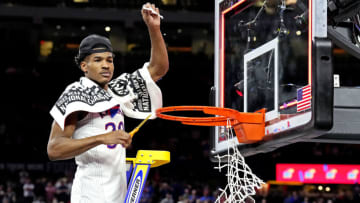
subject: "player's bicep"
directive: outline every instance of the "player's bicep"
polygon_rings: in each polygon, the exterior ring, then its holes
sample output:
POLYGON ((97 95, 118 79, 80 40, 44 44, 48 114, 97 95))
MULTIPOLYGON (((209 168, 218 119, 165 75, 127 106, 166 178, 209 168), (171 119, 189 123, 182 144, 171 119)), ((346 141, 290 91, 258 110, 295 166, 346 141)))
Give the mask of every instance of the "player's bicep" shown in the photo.
POLYGON ((77 119, 77 113, 73 113, 67 117, 66 120, 64 130, 61 128, 59 124, 55 121, 53 122, 48 143, 47 148, 48 155, 50 160, 54 160, 63 159, 65 154, 68 149, 69 144, 73 141, 71 139, 75 130, 77 119))
POLYGON ((61 137, 72 138, 72 136, 75 130, 78 114, 79 113, 75 112, 71 114, 66 118, 64 129, 65 130, 61 129, 60 125, 55 121, 53 121, 53 122, 50 135, 50 140, 52 140, 58 137, 61 137))

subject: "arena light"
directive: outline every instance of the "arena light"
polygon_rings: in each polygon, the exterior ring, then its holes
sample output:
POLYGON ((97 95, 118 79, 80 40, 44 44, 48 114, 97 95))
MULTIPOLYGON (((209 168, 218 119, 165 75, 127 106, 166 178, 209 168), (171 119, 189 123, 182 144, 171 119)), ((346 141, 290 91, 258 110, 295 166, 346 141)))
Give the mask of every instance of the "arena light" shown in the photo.
POLYGON ((192 52, 192 47, 175 47, 169 46, 168 49, 169 52, 192 52))
POLYGON ((175 0, 162 0, 162 4, 165 5, 176 5, 177 1, 175 0))
POLYGON ((65 46, 67 49, 78 49, 79 48, 79 44, 73 43, 66 43, 65 46))
POLYGON ((88 0, 73 0, 74 3, 88 3, 90 1, 88 0))
POLYGON ((44 56, 45 57, 49 56, 52 52, 54 45, 53 41, 51 41, 41 40, 40 43, 40 56, 44 56))

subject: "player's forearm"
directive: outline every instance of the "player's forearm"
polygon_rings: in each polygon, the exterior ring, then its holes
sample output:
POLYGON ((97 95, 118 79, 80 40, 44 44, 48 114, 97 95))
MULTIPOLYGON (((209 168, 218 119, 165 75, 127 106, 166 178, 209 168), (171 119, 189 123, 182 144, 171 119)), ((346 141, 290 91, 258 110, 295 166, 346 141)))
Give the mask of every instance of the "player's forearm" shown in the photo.
POLYGON ((49 159, 53 161, 58 160, 64 160, 73 158, 78 155, 98 145, 102 144, 102 142, 100 138, 101 135, 97 136, 95 136, 82 139, 73 139, 59 136, 49 141, 48 148, 48 153, 49 159))
POLYGON ((151 55, 150 62, 149 66, 153 68, 152 76, 155 81, 159 79, 164 76, 167 72, 169 67, 168 55, 166 45, 159 27, 150 27, 148 28, 151 42, 151 55))

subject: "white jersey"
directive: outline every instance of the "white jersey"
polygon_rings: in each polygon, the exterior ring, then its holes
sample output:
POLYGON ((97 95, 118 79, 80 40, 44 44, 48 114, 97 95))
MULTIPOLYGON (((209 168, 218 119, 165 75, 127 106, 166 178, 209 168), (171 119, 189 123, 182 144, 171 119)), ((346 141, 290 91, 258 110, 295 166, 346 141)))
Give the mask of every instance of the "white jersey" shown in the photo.
MULTIPOLYGON (((162 107, 162 98, 161 91, 152 79, 147 69, 148 63, 145 63, 143 67, 131 74, 125 73, 111 81, 107 91, 101 88, 95 83, 87 78, 83 77, 80 81, 69 85, 52 108, 50 113, 63 130, 66 117, 76 111, 83 111, 88 112, 85 118, 78 122, 73 137, 75 139, 80 139, 106 133, 111 131, 124 129, 124 115, 134 118, 146 118, 150 112, 155 119, 155 109, 162 107)), ((99 145, 75 157, 77 168, 73 182, 71 194, 71 203, 120 203, 124 202, 127 189, 126 164, 126 153, 124 148, 119 145, 99 145)))
MULTIPOLYGON (((85 203, 116 202, 120 203, 124 202, 127 189, 125 157, 126 158, 125 150, 121 145, 117 144, 118 145, 100 145, 89 150, 75 157, 77 169, 73 183, 71 195, 71 203, 85 203)), ((90 113, 83 119, 79 122, 77 127, 73 136, 74 139, 79 139, 101 134, 115 130, 124 129, 124 116, 120 110, 113 118, 107 111, 99 113, 90 113)))

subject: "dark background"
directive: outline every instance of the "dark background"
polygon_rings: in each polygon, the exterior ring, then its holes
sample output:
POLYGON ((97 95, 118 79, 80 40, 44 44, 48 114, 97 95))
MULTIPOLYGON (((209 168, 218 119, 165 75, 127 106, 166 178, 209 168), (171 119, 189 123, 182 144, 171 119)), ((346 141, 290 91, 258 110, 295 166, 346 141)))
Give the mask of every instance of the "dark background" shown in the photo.
MULTIPOLYGON (((89 34, 95 33, 109 36, 115 46, 115 75, 125 72, 131 72, 142 66, 149 58, 150 44, 147 30, 141 18, 140 9, 144 1, 100 1, 91 0, 86 3, 75 3, 69 0, 36 1, 14 0, 0 0, 0 86, 1 90, 0 143, 0 162, 4 168, 9 163, 39 163, 49 166, 44 173, 60 172, 48 160, 46 150, 52 120, 49 111, 67 85, 79 79, 82 75, 81 71, 73 64, 79 42, 89 34), (53 48, 47 57, 40 54, 41 43, 45 41, 53 41, 53 48), (104 31, 105 26, 111 26, 111 32, 104 31)), ((212 1, 198 0, 178 0, 176 4, 167 4, 160 0, 154 1, 159 7, 164 18, 161 28, 169 50, 170 69, 167 75, 158 82, 163 94, 164 106, 187 105, 209 105, 210 88, 214 85, 214 6, 212 1)), ((217 165, 209 160, 210 140, 210 127, 185 126, 177 122, 156 119, 147 122, 133 138, 133 145, 128 151, 128 156, 135 156, 138 149, 167 150, 171 152, 171 163, 150 171, 155 176, 159 174, 164 178, 219 184, 226 178, 212 168, 217 165)), ((355 155, 359 153, 360 146, 355 144, 300 143, 290 145, 269 153, 257 155, 245 158, 255 174, 266 180, 275 180, 275 163, 336 163, 351 164, 360 163, 355 155)), ((356 87, 360 85, 359 74, 359 60, 349 55, 339 48, 334 48, 334 70, 340 77, 342 86, 356 87)), ((129 131, 141 121, 127 118, 125 128, 129 131)), ((73 159, 56 163, 73 164, 73 159)))

